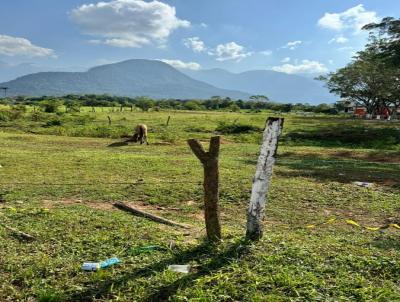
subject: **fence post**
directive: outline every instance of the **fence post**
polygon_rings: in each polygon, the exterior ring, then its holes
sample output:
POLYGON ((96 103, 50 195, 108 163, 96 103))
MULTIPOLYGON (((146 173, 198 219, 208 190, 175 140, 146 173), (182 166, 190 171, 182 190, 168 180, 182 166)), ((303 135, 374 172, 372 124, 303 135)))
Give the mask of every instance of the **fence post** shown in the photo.
POLYGON ((171 116, 168 116, 167 123, 166 121, 166 126, 168 126, 170 121, 171 116))
POLYGON ((279 137, 282 131, 284 119, 282 118, 277 118, 271 117, 267 119, 265 130, 263 134, 263 140, 257 164, 256 171, 253 181, 251 196, 247 216, 247 226, 246 237, 251 240, 259 240, 263 234, 263 230, 262 221, 264 217, 265 206, 274 164, 277 150, 279 137))
POLYGON ((112 122, 112 121, 110 116, 107 116, 109 124, 110 126, 112 122))
POLYGON ((204 191, 205 219, 207 236, 210 241, 219 241, 221 238, 221 228, 219 218, 219 211, 218 207, 219 195, 219 174, 218 161, 220 145, 220 137, 216 136, 211 138, 208 152, 206 152, 198 140, 192 139, 188 139, 188 144, 193 152, 203 165, 204 173, 204 181, 203 185, 204 191))

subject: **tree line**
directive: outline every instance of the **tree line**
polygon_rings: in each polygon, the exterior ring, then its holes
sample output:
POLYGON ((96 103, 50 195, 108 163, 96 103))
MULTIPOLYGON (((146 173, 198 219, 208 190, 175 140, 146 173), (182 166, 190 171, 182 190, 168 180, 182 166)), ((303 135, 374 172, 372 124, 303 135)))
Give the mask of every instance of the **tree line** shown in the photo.
POLYGON ((382 19, 380 23, 372 23, 364 26, 363 30, 369 32, 369 39, 364 49, 356 53, 351 62, 346 66, 319 78, 320 80, 325 81, 326 85, 330 92, 364 107, 369 115, 379 115, 384 111, 388 112, 390 116, 395 117, 400 106, 400 19, 396 19, 391 17, 387 17, 382 19))
POLYGON ((250 100, 234 100, 228 97, 215 96, 209 99, 203 100, 167 99, 156 100, 145 96, 135 97, 136 98, 104 95, 86 94, 88 95, 67 95, 59 97, 48 96, 36 97, 21 97, 1 99, 0 103, 18 106, 25 105, 35 106, 42 111, 47 112, 56 112, 61 106, 65 106, 66 110, 70 112, 79 112, 82 106, 94 107, 110 107, 114 110, 121 110, 124 108, 138 108, 143 111, 172 110, 218 110, 236 112, 243 110, 259 111, 262 110, 271 110, 285 113, 295 111, 319 113, 332 114, 336 114, 342 110, 341 104, 327 104, 311 105, 307 103, 281 103, 271 102, 266 96, 258 95, 250 97, 250 100))

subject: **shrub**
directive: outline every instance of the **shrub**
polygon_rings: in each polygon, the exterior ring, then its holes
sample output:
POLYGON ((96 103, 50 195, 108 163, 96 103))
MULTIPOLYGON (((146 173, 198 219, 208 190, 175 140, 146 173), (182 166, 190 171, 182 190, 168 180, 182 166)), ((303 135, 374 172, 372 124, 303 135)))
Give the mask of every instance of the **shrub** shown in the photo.
POLYGON ((16 120, 22 117, 24 113, 24 111, 18 108, 14 108, 10 110, 0 110, 0 121, 6 122, 9 121, 16 120))
POLYGON ((61 126, 63 124, 61 120, 59 119, 52 119, 54 120, 49 120, 45 125, 44 127, 46 127, 61 126))
POLYGON ((62 104, 61 101, 55 100, 48 100, 40 102, 40 106, 41 106, 43 111, 47 113, 54 113, 58 111, 58 109, 61 105, 62 104))
POLYGON ((10 121, 12 119, 12 115, 11 111, 7 110, 0 110, 0 121, 5 122, 10 121))

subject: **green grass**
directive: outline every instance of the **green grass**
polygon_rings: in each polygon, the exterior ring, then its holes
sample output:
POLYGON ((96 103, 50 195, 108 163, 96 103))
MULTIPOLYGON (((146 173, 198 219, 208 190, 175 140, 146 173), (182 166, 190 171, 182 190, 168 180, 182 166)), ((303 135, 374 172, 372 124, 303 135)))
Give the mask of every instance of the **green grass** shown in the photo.
POLYGON ((229 125, 236 124, 262 128, 269 113, 179 112, 102 112, 98 107, 96 113, 84 112, 74 115, 41 114, 36 120, 29 111, 21 118, 0 123, 0 220, 11 226, 35 236, 37 240, 28 243, 0 226, 0 301, 341 301, 400 301, 400 231, 393 229, 377 232, 360 229, 345 223, 345 219, 351 219, 368 226, 379 226, 391 222, 400 223, 400 147, 397 139, 400 124, 322 116, 308 117, 285 115, 284 133, 281 141, 266 213, 265 235, 259 243, 244 242, 245 217, 261 136, 257 131, 223 134, 220 159, 221 189, 220 199, 224 241, 216 246, 206 243, 202 215, 202 167, 185 143, 187 138, 209 139, 221 124, 229 125), (132 216, 111 207, 109 202, 117 200, 131 202, 153 213, 193 226, 189 233, 132 216), (149 147, 125 143, 125 137, 138 122, 149 125, 149 147), (123 261, 120 265, 94 273, 81 272, 80 265, 86 261, 99 261, 116 255, 123 261), (163 246, 166 250, 138 255, 129 252, 131 248, 150 244, 163 246), (167 270, 169 264, 192 264, 195 270, 185 276, 167 270), (338 222, 307 230, 306 225, 322 222, 337 216, 338 222), (352 181, 368 181, 376 183, 372 189, 354 186, 352 181), (165 127, 167 116, 171 116, 170 126, 165 127), (111 115, 112 125, 108 125, 107 115, 111 115))

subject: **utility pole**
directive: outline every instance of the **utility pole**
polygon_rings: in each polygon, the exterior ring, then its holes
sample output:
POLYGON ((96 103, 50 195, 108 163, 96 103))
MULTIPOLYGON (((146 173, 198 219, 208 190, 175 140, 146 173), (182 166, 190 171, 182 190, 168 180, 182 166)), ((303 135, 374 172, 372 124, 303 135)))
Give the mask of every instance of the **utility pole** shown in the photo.
POLYGON ((0 87, 0 89, 4 90, 4 95, 5 99, 7 95, 7 93, 6 93, 9 88, 7 87, 0 87))

